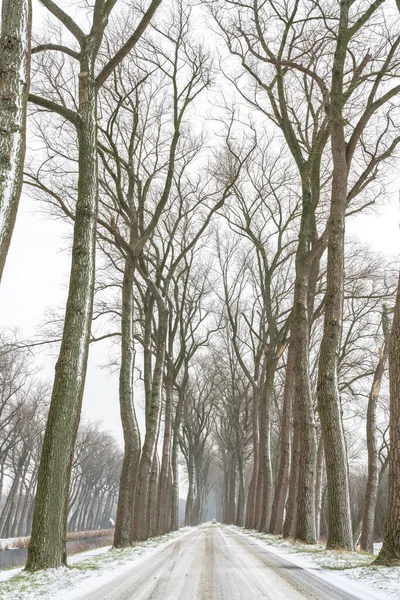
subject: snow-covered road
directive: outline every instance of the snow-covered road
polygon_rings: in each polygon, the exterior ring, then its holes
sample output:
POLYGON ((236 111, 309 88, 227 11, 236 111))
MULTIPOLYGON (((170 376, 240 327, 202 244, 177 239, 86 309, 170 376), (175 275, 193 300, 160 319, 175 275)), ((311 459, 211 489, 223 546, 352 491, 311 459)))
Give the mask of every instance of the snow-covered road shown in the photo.
POLYGON ((271 552, 250 538, 221 525, 203 525, 182 536, 138 564, 133 564, 132 569, 96 590, 81 596, 79 600, 254 600, 262 599, 281 600, 358 600, 366 598, 362 589, 359 594, 335 586, 332 581, 326 581, 322 578, 271 552))

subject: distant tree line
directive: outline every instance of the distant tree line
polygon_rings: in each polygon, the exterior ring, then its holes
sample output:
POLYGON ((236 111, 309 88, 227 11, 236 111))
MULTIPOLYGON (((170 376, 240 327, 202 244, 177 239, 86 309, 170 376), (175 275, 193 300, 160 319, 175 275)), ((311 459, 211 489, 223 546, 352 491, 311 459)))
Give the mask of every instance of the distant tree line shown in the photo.
MULTIPOLYGON (((30 535, 41 450, 49 403, 49 388, 39 382, 26 353, 16 349, 10 340, 3 338, 0 353, 0 486, 0 538, 11 538, 30 535)), ((82 423, 78 433, 72 470, 68 518, 68 531, 80 531, 110 528, 115 519, 119 478, 122 461, 122 453, 115 439, 96 424, 82 423)))

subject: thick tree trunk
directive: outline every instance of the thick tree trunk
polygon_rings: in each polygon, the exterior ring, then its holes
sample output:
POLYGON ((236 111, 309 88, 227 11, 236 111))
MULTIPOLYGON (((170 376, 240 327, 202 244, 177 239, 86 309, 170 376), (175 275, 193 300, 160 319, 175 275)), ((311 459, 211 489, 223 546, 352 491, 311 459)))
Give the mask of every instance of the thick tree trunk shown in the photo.
POLYGON ((328 231, 329 235, 323 336, 320 349, 317 394, 326 465, 328 497, 328 531, 327 548, 331 549, 340 548, 353 549, 348 473, 347 453, 344 435, 338 384, 338 359, 340 351, 343 315, 344 276, 345 215, 347 204, 348 172, 343 113, 343 75, 348 43, 348 17, 350 0, 341 2, 339 27, 332 76, 330 116, 333 169, 330 216, 328 222, 328 231))
POLYGON ((296 274, 294 295, 293 318, 294 327, 291 333, 295 345, 296 361, 295 394, 293 414, 297 424, 298 444, 298 458, 297 491, 290 487, 289 491, 296 493, 296 522, 295 537, 307 543, 315 543, 315 505, 314 501, 315 485, 316 450, 316 440, 314 410, 309 369, 309 333, 310 327, 308 309, 308 286, 311 258, 309 254, 309 245, 311 237, 311 222, 313 213, 312 204, 312 197, 308 180, 309 174, 307 169, 303 176, 303 184, 302 213, 296 259, 296 274))
POLYGON ((44 438, 40 464, 31 538, 26 569, 31 570, 66 565, 66 532, 70 477, 76 437, 79 423, 86 374, 92 314, 95 270, 95 248, 98 188, 97 167, 97 128, 96 89, 93 70, 94 41, 89 39, 81 54, 79 89, 81 126, 79 132, 79 175, 69 291, 60 353, 58 358, 50 407, 44 438))
POLYGON ((134 403, 134 386, 133 382, 135 357, 133 323, 133 284, 135 264, 133 256, 126 256, 122 293, 121 342, 121 364, 119 378, 119 395, 121 420, 124 437, 124 456, 120 481, 114 540, 114 547, 118 548, 128 546, 131 540, 132 519, 134 507, 135 489, 141 450, 140 432, 136 418, 134 403))
POLYGON ((390 393, 390 442, 389 465, 389 487, 387 517, 385 536, 381 550, 374 564, 394 566, 400 566, 400 450, 400 275, 399 280, 395 310, 389 348, 389 371, 390 393))
POLYGON ((31 27, 32 12, 31 7, 31 0, 2 0, 2 11, 0 41, 0 282, 1 280, 16 219, 22 187, 26 144, 26 121, 30 71, 31 27))

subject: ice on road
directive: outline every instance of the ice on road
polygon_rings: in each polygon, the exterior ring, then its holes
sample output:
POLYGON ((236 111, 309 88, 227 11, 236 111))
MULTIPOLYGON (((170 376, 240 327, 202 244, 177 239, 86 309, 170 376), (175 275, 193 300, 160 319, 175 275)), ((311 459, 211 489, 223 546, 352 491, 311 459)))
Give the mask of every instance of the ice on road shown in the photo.
POLYGON ((133 564, 131 570, 100 588, 80 597, 80 600, 255 600, 261 599, 280 600, 352 600, 363 598, 335 587, 331 582, 327 582, 306 570, 270 552, 249 538, 226 527, 215 525, 203 525, 178 539, 136 566, 133 564))

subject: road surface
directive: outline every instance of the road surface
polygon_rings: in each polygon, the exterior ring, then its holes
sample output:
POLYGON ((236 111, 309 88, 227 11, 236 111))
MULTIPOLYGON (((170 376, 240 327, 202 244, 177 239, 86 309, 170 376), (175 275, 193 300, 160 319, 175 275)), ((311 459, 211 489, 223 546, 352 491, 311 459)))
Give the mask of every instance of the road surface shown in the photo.
POLYGON ((81 597, 80 600, 269 600, 358 600, 363 596, 356 596, 334 587, 311 573, 272 553, 252 539, 221 525, 202 525, 170 544, 132 568, 129 572, 95 591, 81 597))

